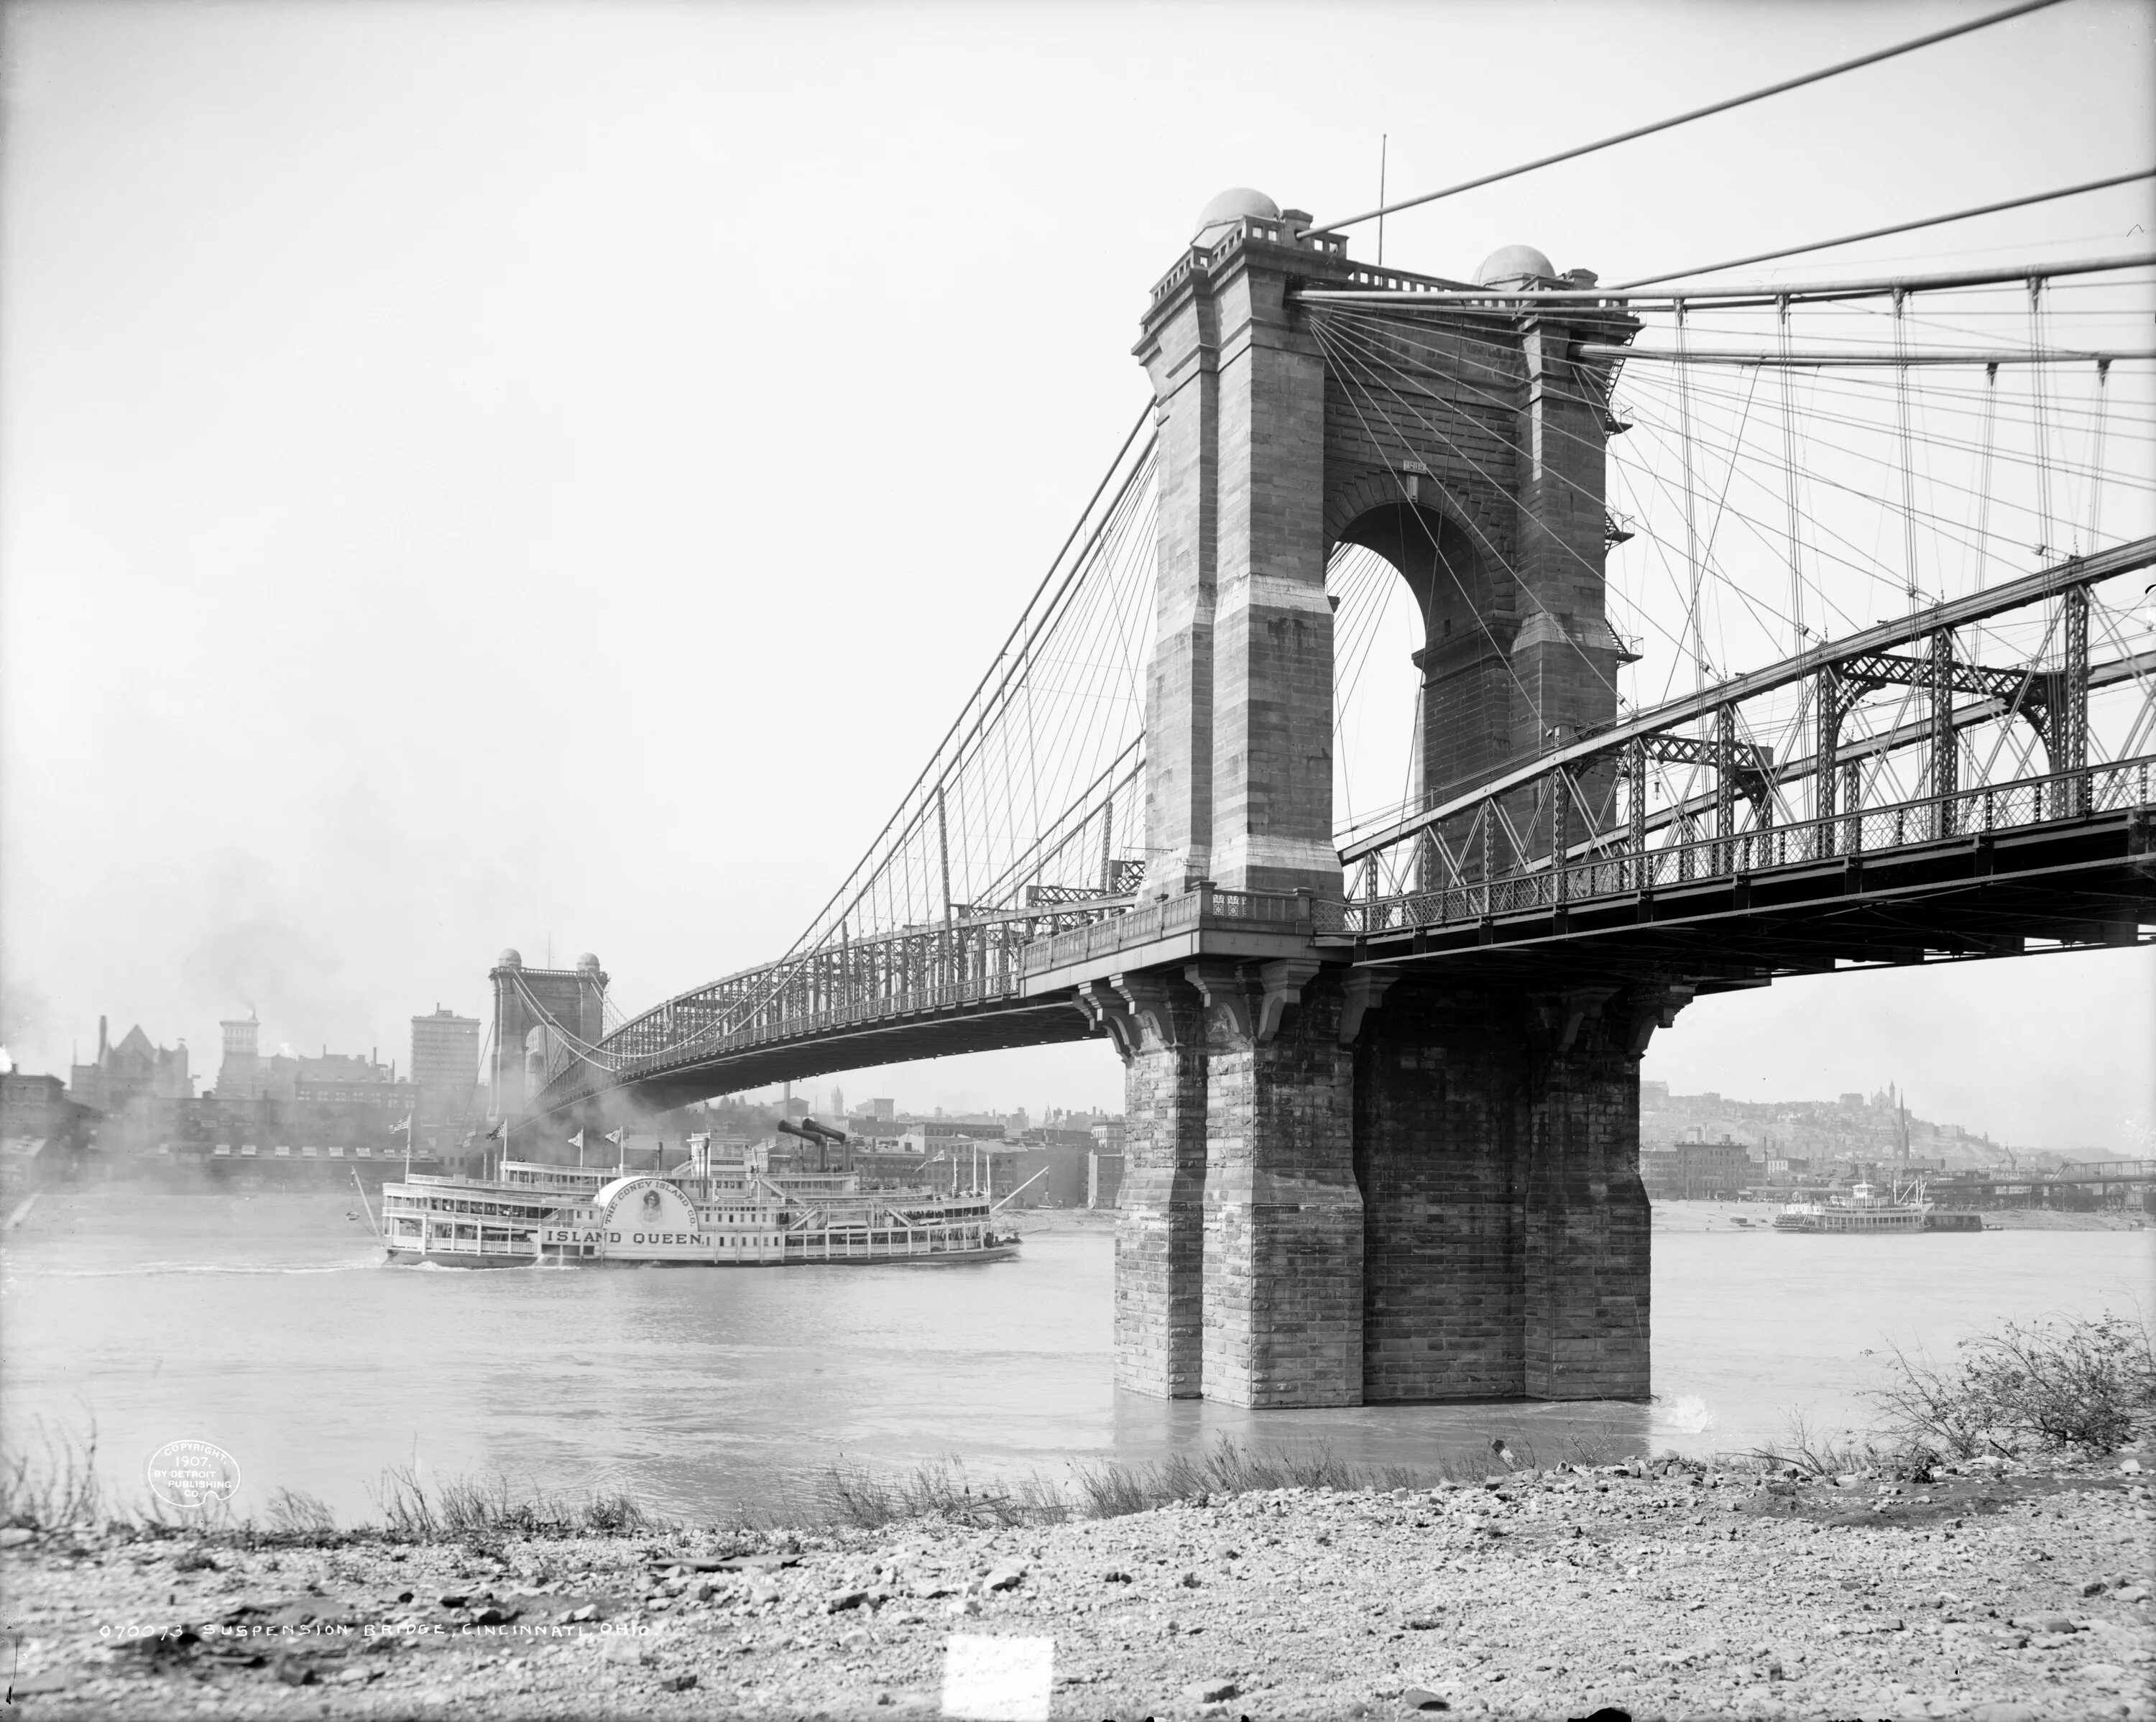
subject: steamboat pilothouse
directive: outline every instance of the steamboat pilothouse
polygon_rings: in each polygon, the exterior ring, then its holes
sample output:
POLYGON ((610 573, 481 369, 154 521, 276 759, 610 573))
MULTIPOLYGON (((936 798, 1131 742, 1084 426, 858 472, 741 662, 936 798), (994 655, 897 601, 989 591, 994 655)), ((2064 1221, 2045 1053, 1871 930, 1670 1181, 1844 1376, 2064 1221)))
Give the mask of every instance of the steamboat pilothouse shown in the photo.
POLYGON ((713 1161, 708 1138, 690 1138, 690 1159, 668 1172, 639 1174, 506 1159, 493 1179, 414 1175, 384 1186, 381 1236, 389 1262, 470 1267, 556 1265, 788 1266, 826 1263, 979 1262, 1014 1254, 1017 1235, 997 1231, 994 1205, 985 1194, 940 1193, 916 1188, 863 1190, 854 1174, 762 1174, 740 1162, 713 1161))

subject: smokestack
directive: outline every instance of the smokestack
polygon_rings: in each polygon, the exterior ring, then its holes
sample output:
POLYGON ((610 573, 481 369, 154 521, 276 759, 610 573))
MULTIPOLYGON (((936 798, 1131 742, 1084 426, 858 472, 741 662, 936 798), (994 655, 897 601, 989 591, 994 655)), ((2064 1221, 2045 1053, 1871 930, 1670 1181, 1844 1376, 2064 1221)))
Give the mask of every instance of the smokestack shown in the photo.
POLYGON ((101 1066, 105 1063, 108 1049, 108 1030, 107 1019, 104 1015, 100 1015, 99 1020, 98 1063, 101 1066))

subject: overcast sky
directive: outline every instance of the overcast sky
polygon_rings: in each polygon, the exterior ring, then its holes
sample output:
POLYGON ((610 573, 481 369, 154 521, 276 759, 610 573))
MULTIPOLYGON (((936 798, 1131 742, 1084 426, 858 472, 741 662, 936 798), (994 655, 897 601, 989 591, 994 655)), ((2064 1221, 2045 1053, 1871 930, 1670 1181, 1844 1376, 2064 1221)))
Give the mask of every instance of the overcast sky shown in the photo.
MULTIPOLYGON (((1959 5, 844 8, 608 4, 110 5, 72 0, 5 8, 6 152, 0 189, 0 921, 8 1044, 28 1068, 59 1068, 105 1013, 215 1067, 218 1018, 255 1007, 269 1041, 406 1056, 408 1017, 440 1003, 479 1015, 494 953, 601 954, 629 1008, 781 951, 868 841, 965 695, 1146 395, 1131 348, 1144 297, 1216 190, 1245 182, 1326 218, 1373 203, 1382 132, 1394 192, 1457 180, 1972 15, 1959 5)), ((1614 280, 2112 173, 2156 161, 2148 8, 2072 0, 2028 18, 1730 116, 1394 220, 1389 260, 1455 276, 1516 240, 1614 280)), ((1904 1084, 1917 1112, 2039 1145, 2127 1144, 2156 1117, 2156 956, 2145 950, 1798 983, 1697 1005, 1654 1043, 1648 1074, 1753 1098, 1904 1084)), ((911 1104, 1120 1104, 1120 1067, 1101 1044, 840 1078, 911 1104)), ((1842 262, 2078 254, 2153 227, 2147 185, 1836 254, 1842 262)))

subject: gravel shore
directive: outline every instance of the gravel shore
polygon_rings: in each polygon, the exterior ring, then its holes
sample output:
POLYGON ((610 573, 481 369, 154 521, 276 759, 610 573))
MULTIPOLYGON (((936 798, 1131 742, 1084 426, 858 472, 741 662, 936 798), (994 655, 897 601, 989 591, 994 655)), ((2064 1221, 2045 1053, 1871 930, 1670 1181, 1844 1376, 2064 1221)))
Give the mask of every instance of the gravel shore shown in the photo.
POLYGON ((922 1519, 869 1531, 398 1545, 363 1539, 327 1548, 169 1534, 0 1534, 14 1675, 8 1717, 872 1717, 979 1713, 943 1707, 952 1635, 1052 1640, 1052 1715, 1070 1718, 1586 1717, 1606 1705, 1638 1717, 2148 1717, 2155 1637, 2148 1590, 2155 1507, 2132 1458, 2071 1469, 1966 1467, 1923 1483, 1799 1479, 1658 1465, 1568 1468, 1394 1493, 1279 1490, 1201 1499, 1128 1516, 994 1530, 922 1519))

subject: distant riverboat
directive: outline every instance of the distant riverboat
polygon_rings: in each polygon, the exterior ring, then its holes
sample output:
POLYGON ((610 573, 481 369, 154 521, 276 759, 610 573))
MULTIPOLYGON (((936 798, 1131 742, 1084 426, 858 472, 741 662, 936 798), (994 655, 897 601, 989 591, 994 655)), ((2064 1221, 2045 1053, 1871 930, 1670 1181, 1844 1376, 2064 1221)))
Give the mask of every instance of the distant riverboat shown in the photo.
POLYGON ((998 1259, 1014 1254, 1018 1237, 998 1231, 989 1198, 911 1189, 862 1190, 855 1175, 762 1175, 738 1164, 714 1163, 700 1152, 690 1162, 664 1174, 631 1174, 508 1160, 494 1179, 416 1175, 385 1186, 380 1235, 389 1262, 468 1267, 561 1265, 778 1266, 903 1262, 949 1263, 998 1259))
POLYGON ((1919 1180, 1881 1195, 1870 1182, 1856 1182, 1845 1194, 1832 1193, 1820 1200, 1786 1204, 1774 1221, 1774 1229, 1784 1231, 1845 1235, 1919 1233, 1932 1231, 1980 1231, 1982 1223, 1974 1216, 1940 1214, 1925 1195, 1922 1182, 1919 1180))

